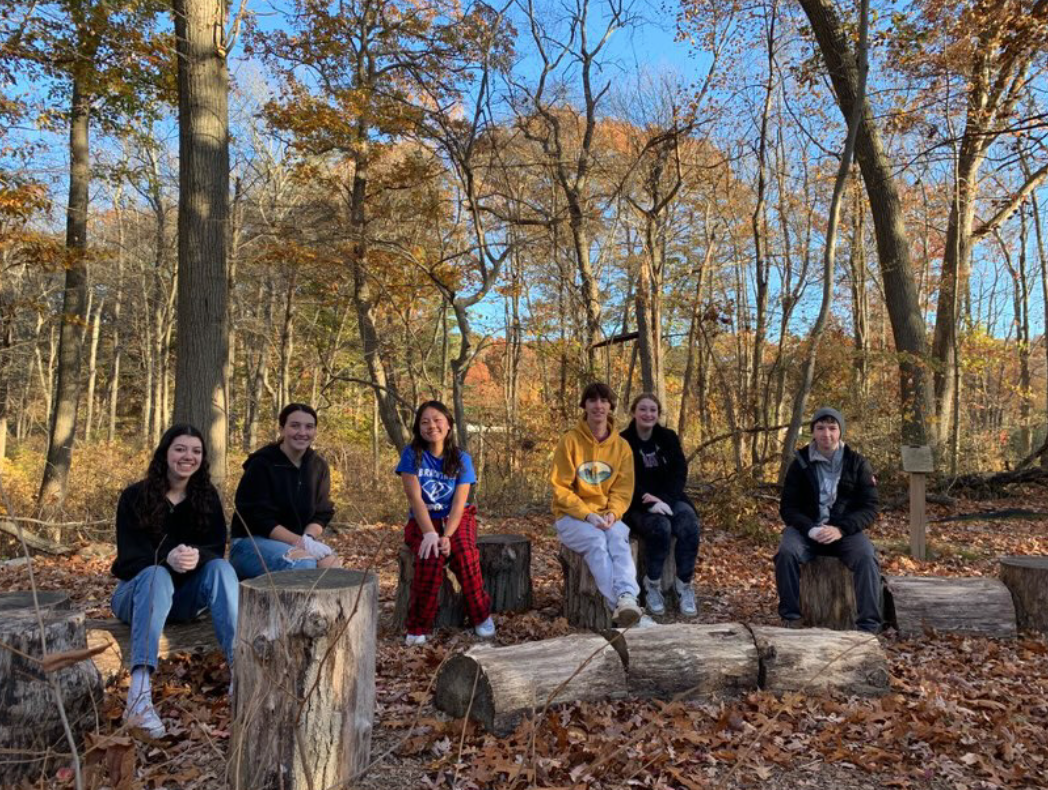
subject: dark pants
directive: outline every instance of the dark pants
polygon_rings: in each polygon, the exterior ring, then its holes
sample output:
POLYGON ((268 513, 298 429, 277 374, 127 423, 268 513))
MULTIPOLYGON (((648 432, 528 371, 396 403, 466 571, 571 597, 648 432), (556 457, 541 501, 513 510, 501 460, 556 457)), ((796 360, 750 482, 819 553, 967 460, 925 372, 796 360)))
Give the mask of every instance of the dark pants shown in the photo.
POLYGON ((793 527, 787 527, 783 533, 775 559, 776 582, 779 598, 779 617, 790 620, 800 618, 799 595, 800 579, 800 565, 811 561, 818 555, 838 557, 853 574, 857 611, 857 628, 862 631, 879 632, 882 623, 881 604, 881 582, 880 571, 873 545, 864 533, 845 535, 839 540, 829 544, 818 543, 793 527))
POLYGON ((701 527, 698 516, 690 504, 679 500, 673 507, 673 517, 642 511, 630 511, 625 519, 631 530, 645 541, 645 574, 649 579, 656 580, 662 577, 664 563, 669 553, 672 537, 677 539, 674 553, 677 577, 683 582, 688 583, 692 581, 699 547, 701 527))

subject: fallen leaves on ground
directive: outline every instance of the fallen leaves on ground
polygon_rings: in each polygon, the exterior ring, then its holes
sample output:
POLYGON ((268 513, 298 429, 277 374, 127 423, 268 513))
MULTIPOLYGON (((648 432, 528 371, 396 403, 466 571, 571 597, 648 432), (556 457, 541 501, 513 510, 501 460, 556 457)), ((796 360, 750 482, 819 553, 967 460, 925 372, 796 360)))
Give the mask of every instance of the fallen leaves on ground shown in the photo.
MULTIPOLYGON (((496 738, 475 725, 449 719, 432 707, 430 681, 444 659, 475 644, 468 631, 443 631, 423 648, 408 649, 388 629, 396 588, 400 525, 368 525, 341 532, 332 540, 350 568, 370 567, 379 576, 383 629, 378 647, 376 717, 372 757, 384 756, 359 785, 363 788, 440 787, 473 788, 689 788, 745 787, 928 788, 966 790, 1048 787, 1048 638, 1028 633, 1009 641, 934 633, 909 641, 884 637, 892 679, 891 694, 879 699, 753 693, 740 700, 712 703, 629 700, 554 706, 536 721, 527 719, 507 738, 496 738)), ((225 785, 225 758, 230 732, 226 666, 218 654, 164 660, 156 676, 155 697, 170 737, 155 743, 131 742, 120 726, 127 681, 126 674, 108 690, 100 730, 90 736, 86 773, 93 787, 214 789, 225 785)), ((888 575, 997 576, 996 558, 1003 554, 1048 554, 1048 522, 1035 520, 973 520, 930 525, 931 560, 919 562, 907 556, 908 528, 905 514, 887 513, 871 531, 888 575)), ((772 563, 775 546, 735 536, 714 528, 704 531, 698 573, 702 622, 777 623, 772 563)), ((570 634, 560 609, 562 586, 556 539, 546 515, 482 522, 482 531, 520 533, 531 537, 534 604, 531 612, 497 617, 499 645, 570 634)), ((65 590, 90 617, 106 617, 114 583, 108 572, 112 557, 97 553, 33 560, 39 588, 65 590)), ((1009 502, 962 502, 955 508, 931 507, 931 517, 998 509, 1009 502)), ((15 566, 0 576, 0 589, 26 589, 26 573, 15 566)), ((1041 489, 1023 492, 1024 504, 1048 512, 1041 489)), ((761 518, 777 531, 774 504, 761 502, 761 518)), ((72 773, 63 771, 49 786, 72 787, 72 773)))

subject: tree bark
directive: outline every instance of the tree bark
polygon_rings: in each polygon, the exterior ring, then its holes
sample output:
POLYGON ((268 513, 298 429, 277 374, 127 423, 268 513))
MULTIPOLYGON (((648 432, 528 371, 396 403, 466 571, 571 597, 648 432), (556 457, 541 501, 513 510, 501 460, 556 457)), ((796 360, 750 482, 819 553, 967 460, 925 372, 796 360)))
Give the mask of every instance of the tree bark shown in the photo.
POLYGON ((965 633, 999 638, 1016 636, 1016 613, 1009 590, 1000 580, 981 578, 913 577, 888 577, 885 598, 885 621, 894 624, 901 638, 908 639, 921 637, 927 628, 948 632, 965 633))
POLYGON ((220 484, 224 476, 228 412, 225 400, 224 371, 228 356, 228 298, 227 255, 229 190, 228 77, 225 34, 226 7, 224 0, 173 0, 178 65, 179 121, 178 309, 174 420, 193 424, 206 436, 213 479, 220 484))
POLYGON ((800 607, 803 622, 806 626, 836 630, 851 630, 855 628, 857 610, 854 589, 853 574, 837 557, 819 556, 801 567, 800 586, 800 607))
POLYGON ((526 715, 533 712, 540 716, 548 705, 572 701, 622 699, 627 693, 625 669, 619 655, 602 635, 575 635, 499 648, 481 645, 448 660, 437 677, 434 695, 434 706, 454 717, 469 717, 481 723, 489 731, 501 736, 508 735, 526 715))
MULTIPOLYGON (((41 514, 48 515, 60 509, 65 497, 75 436, 80 389, 80 374, 82 350, 81 330, 86 320, 85 309, 87 297, 87 241, 90 175, 89 134, 91 96, 86 86, 97 42, 89 46, 84 65, 74 71, 70 115, 70 171, 66 232, 66 243, 69 259, 66 269, 58 357, 57 386, 51 414, 47 457, 38 497, 38 506, 41 514)), ((89 40, 95 35, 80 28, 81 45, 86 35, 89 40)))
MULTIPOLYGON (((758 653, 752 635, 744 625, 737 623, 702 625, 676 623, 649 629, 629 629, 621 633, 620 654, 627 666, 627 685, 630 695, 643 698, 700 700, 706 702, 728 698, 736 698, 757 689, 759 673, 758 653)), ((610 637, 618 635, 618 631, 605 632, 610 637)))
POLYGON ((856 143, 856 157, 861 169, 871 207, 887 310, 889 314, 899 361, 902 439, 905 444, 928 445, 933 437, 928 428, 933 416, 931 387, 925 370, 928 357, 925 323, 920 308, 913 276, 903 209, 890 161, 885 153, 869 102, 859 91, 860 79, 848 33, 831 0, 798 0, 810 22, 836 92, 839 106, 845 119, 850 119, 857 110, 860 114, 856 143))
POLYGON ((378 584, 375 575, 340 569, 288 571, 243 582, 235 652, 236 679, 231 740, 230 785, 238 790, 310 790, 350 784, 369 763, 375 700, 375 669, 378 610, 378 584))
POLYGON ((602 631, 612 627, 612 614, 603 595, 599 591, 583 556, 561 545, 557 554, 563 573, 563 605, 564 615, 571 626, 598 631, 602 631))
POLYGON ((1011 594, 1015 610, 1017 625, 1020 630, 1033 630, 1048 634, 1048 556, 1004 556, 999 559, 1000 567, 999 576, 1011 594))
POLYGON ((772 693, 801 693, 832 692, 869 697, 886 695, 890 690, 890 678, 886 655, 876 636, 858 632, 845 632, 820 629, 786 629, 762 626, 751 626, 761 660, 761 688, 772 693))

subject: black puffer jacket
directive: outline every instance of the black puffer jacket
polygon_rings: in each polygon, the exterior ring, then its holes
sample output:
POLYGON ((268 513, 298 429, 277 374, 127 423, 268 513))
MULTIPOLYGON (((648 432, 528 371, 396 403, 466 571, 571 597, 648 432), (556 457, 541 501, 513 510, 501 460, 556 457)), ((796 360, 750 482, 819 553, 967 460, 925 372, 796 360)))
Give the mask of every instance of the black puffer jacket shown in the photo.
MULTIPOLYGON (((870 464, 862 455, 845 444, 841 475, 837 488, 837 494, 827 524, 838 528, 845 536, 861 532, 875 520, 878 510, 879 501, 876 483, 870 464)), ((819 484, 817 472, 810 460, 811 444, 798 451, 787 472, 780 503, 780 515, 786 525, 794 527, 805 534, 817 523, 819 516, 819 484)))

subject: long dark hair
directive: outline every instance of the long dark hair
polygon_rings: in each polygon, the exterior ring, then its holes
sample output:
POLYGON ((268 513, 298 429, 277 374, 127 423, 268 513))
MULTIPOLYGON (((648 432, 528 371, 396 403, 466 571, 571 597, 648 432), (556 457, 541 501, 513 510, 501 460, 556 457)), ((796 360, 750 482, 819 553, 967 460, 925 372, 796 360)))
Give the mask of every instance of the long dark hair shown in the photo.
POLYGON ((187 482, 186 497, 193 514, 193 529, 201 534, 206 531, 211 511, 213 484, 212 486, 205 438, 197 428, 188 424, 175 424, 164 433, 153 455, 146 474, 144 489, 138 503, 139 523, 143 529, 156 535, 162 532, 169 506, 166 494, 169 488, 167 454, 174 441, 182 435, 200 439, 203 450, 200 466, 187 482))
POLYGON ((449 432, 443 446, 443 473, 449 477, 456 477, 462 466, 461 452, 457 445, 455 437, 455 421, 450 411, 442 402, 435 400, 430 400, 421 404, 417 409, 413 423, 411 446, 415 454, 416 468, 421 466, 422 453, 429 448, 428 442, 424 440, 421 434, 420 423, 423 412, 428 408, 436 410, 445 416, 449 425, 449 432))

